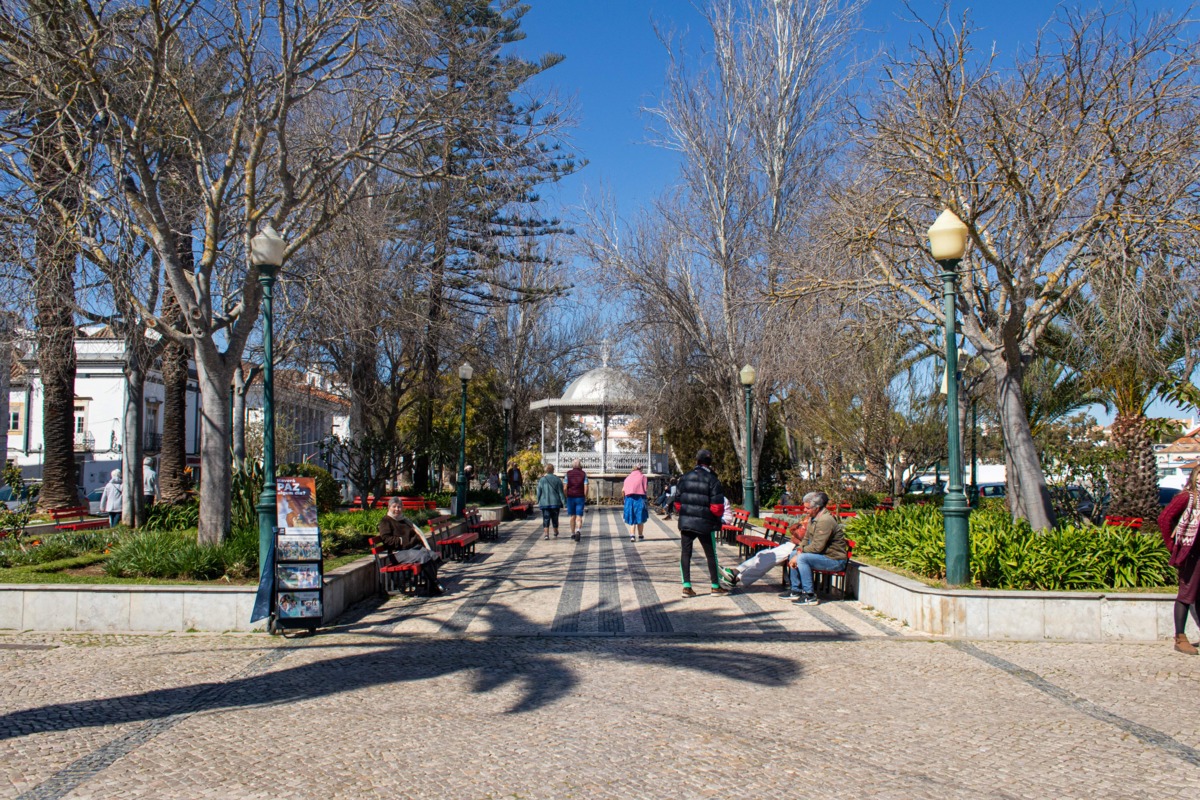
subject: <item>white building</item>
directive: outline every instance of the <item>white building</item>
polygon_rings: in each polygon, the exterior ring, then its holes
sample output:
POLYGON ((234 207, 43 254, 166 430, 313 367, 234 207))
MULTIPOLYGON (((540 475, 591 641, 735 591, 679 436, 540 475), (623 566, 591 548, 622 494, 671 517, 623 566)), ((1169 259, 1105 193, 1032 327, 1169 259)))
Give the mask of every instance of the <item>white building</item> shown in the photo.
MULTIPOLYGON (((78 482, 87 492, 104 485, 112 469, 120 468, 123 443, 123 412, 126 396, 126 383, 122 367, 125 347, 123 339, 109 337, 107 329, 94 326, 83 329, 76 341, 77 367, 75 386, 75 456, 79 471, 78 482)), ((277 463, 316 459, 317 442, 333 433, 345 435, 348 424, 348 403, 333 393, 316 373, 310 377, 282 370, 276 376, 276 426, 293 425, 296 434, 287 438, 296 445, 291 452, 278 454, 277 463)), ((7 457, 19 466, 27 478, 40 479, 43 460, 43 390, 29 335, 16 341, 11 384, 7 457)), ((148 456, 158 455, 162 441, 162 407, 166 392, 159 369, 150 369, 144 382, 143 447, 148 456)), ((189 364, 185 440, 189 466, 199 465, 199 391, 194 368, 189 364)), ((247 418, 261 420, 262 384, 257 382, 247 395, 247 418)))
POLYGON ((1194 465, 1200 458, 1200 425, 1186 431, 1184 435, 1171 444, 1154 446, 1160 486, 1165 487, 1182 489, 1194 465))

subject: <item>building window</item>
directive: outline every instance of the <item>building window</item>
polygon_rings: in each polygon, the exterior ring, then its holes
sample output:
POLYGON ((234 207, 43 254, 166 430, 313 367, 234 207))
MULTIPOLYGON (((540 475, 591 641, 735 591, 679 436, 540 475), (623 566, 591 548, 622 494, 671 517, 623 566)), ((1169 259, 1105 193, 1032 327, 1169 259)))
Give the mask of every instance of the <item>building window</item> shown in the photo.
POLYGON ((24 409, 22 404, 10 404, 9 415, 9 422, 8 431, 11 433, 19 433, 23 431, 23 415, 24 409))
POLYGON ((85 409, 82 407, 76 407, 74 413, 74 432, 77 434, 81 434, 86 431, 85 418, 85 409))

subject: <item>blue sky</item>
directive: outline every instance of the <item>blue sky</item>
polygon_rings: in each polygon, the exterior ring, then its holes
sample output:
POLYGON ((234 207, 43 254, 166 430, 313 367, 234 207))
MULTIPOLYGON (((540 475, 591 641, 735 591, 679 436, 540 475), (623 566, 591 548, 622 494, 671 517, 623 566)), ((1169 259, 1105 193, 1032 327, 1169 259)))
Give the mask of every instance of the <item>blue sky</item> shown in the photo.
MULTIPOLYGON (((623 216, 631 214, 673 185, 677 167, 672 153, 649 144, 648 117, 639 108, 656 103, 666 68, 665 50, 653 31, 655 22, 668 31, 686 32, 689 52, 698 53, 707 43, 703 20, 690 0, 528 0, 531 7, 522 24, 527 36, 518 49, 528 56, 556 51, 567 58, 544 76, 545 83, 576 102, 578 123, 572 134, 572 145, 589 163, 584 169, 542 194, 568 220, 586 196, 607 193, 613 195, 623 216)), ((1006 61, 1018 49, 1031 43, 1059 4, 1045 0, 990 0, 953 4, 954 19, 965 9, 1006 61)), ((858 45, 864 55, 885 48, 902 49, 919 34, 919 26, 908 21, 912 15, 899 0, 869 0, 858 45)), ((1183 9, 1187 4, 1168 0, 1143 0, 1136 5, 1140 12, 1183 9)), ((913 9, 928 19, 941 10, 941 0, 912 0, 913 9)), ((1151 414, 1177 416, 1180 411, 1156 405, 1151 414)), ((1106 423, 1109 417, 1097 408, 1096 415, 1106 423)))

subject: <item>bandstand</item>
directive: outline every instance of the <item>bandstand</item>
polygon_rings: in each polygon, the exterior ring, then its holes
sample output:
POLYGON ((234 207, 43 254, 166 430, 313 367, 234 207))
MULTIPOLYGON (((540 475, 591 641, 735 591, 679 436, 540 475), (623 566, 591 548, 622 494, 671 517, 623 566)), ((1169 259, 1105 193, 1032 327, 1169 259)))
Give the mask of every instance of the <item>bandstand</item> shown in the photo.
POLYGON ((647 430, 643 449, 635 452, 616 450, 611 447, 609 424, 613 416, 637 416, 636 387, 626 373, 605 365, 589 371, 569 384, 561 398, 548 398, 532 402, 529 409, 541 415, 541 450, 543 462, 554 464, 557 473, 562 475, 577 458, 589 476, 589 495, 595 501, 621 497, 621 484, 636 464, 642 467, 650 480, 651 492, 656 494, 670 468, 666 453, 653 453, 652 431, 647 430), (600 417, 601 436, 598 446, 589 451, 564 451, 561 446, 564 415, 600 417), (547 420, 553 423, 552 439, 548 443, 547 420))

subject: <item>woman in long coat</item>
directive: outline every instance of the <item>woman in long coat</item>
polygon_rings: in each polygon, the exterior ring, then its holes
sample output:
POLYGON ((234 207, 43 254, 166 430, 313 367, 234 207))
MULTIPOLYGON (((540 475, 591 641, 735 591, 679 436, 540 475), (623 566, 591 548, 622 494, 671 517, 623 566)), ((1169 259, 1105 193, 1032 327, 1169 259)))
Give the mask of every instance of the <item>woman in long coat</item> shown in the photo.
POLYGON ((1200 529, 1200 488, 1197 484, 1200 471, 1198 466, 1192 472, 1185 491, 1177 495, 1162 512, 1158 521, 1160 532, 1171 555, 1169 563, 1177 568, 1179 587, 1174 607, 1175 649, 1180 652, 1195 655, 1200 651, 1190 642, 1184 633, 1189 609, 1197 603, 1197 596, 1200 591, 1200 546, 1196 545, 1197 533, 1200 529))

